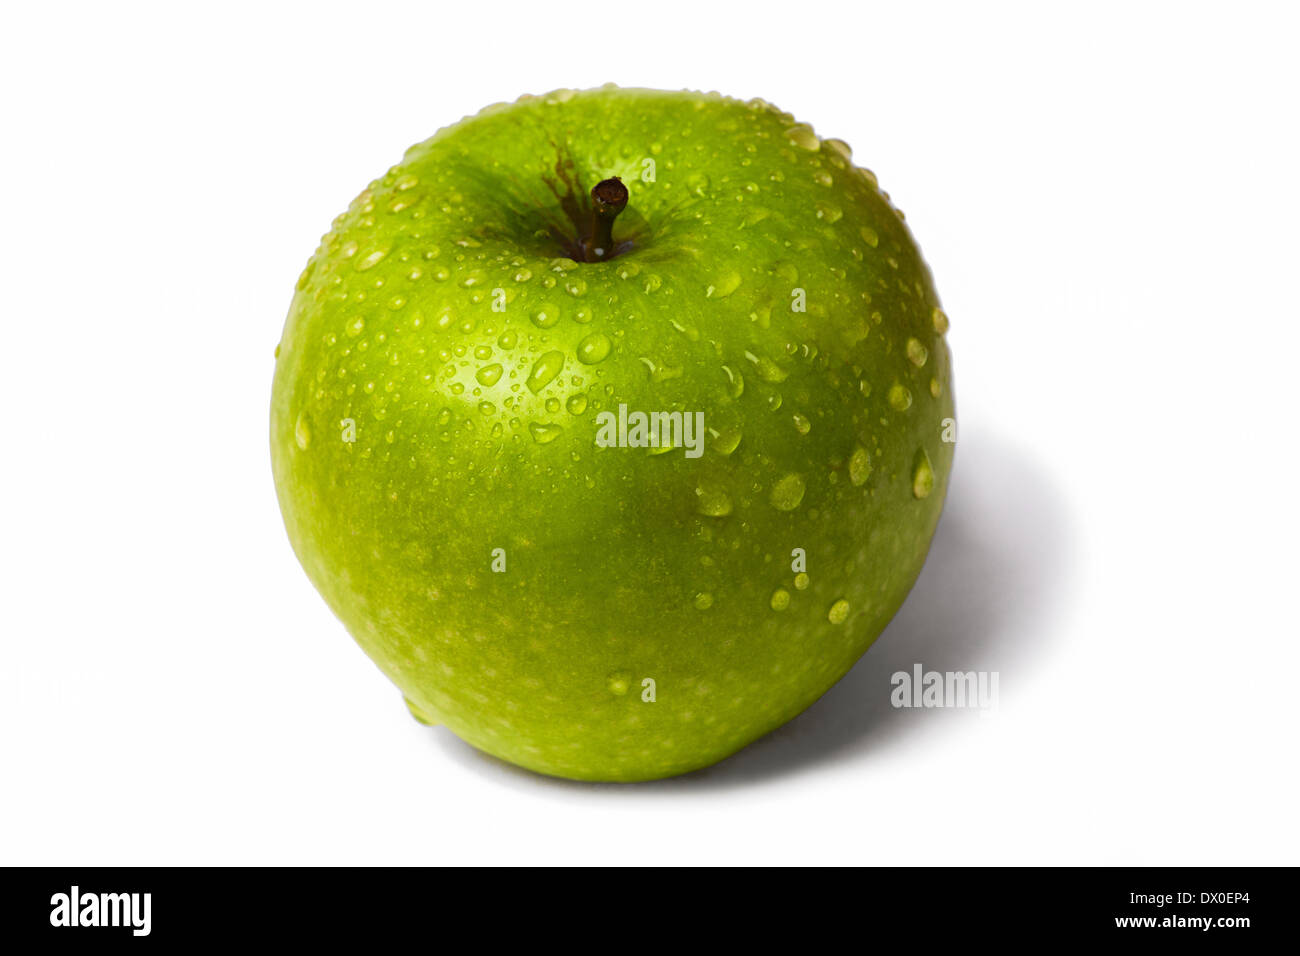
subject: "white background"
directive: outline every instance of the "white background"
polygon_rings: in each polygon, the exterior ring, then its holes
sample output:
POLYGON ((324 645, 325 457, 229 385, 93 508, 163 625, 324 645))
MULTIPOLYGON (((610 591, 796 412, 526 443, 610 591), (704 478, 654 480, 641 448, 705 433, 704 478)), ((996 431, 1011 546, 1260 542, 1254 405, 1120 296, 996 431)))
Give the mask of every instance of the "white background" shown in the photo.
POLYGON ((650 3, 617 4, 276 4, 7 6, 0 22, 0 274, 3 524, 0 701, 0 862, 45 864, 386 863, 1293 863, 1297 859, 1296 388, 1300 209, 1295 8, 1281 4, 875 5, 650 3), (444 731, 420 727, 315 593, 290 551, 273 493, 266 434, 272 358, 297 274, 335 214, 411 144, 493 101, 604 82, 762 96, 852 146, 908 215, 951 316, 961 437, 951 495, 929 564, 902 613, 854 671, 806 715, 722 765, 690 777, 641 786, 590 786, 543 779, 480 756, 444 731), (1001 707, 990 713, 891 710, 887 677, 912 665, 1000 672, 1001 707))

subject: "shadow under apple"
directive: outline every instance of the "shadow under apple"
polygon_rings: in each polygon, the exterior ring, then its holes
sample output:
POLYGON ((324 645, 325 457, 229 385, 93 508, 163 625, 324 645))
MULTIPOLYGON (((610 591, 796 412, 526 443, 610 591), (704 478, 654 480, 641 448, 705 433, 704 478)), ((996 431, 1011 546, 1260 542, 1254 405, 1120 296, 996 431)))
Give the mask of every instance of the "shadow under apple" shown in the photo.
POLYGON ((1052 635, 1051 615, 1062 591, 1070 555, 1065 511, 1049 484, 1023 452, 1000 438, 972 429, 963 432, 943 514, 924 569, 900 612, 855 667, 802 715, 719 764, 680 777, 637 784, 591 784, 544 777, 499 761, 465 744, 443 727, 434 736, 451 758, 509 783, 637 792, 715 789, 754 784, 836 761, 867 759, 873 751, 911 741, 961 719, 979 719, 975 712, 894 708, 890 701, 892 675, 920 664, 928 671, 997 671, 1002 692, 1030 678, 1033 662, 1052 635))

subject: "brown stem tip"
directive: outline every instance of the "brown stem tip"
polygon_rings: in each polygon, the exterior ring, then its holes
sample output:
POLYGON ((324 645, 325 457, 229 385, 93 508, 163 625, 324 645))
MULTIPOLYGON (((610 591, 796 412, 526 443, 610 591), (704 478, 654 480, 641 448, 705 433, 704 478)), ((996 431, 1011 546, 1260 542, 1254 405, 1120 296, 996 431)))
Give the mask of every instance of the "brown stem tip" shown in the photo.
POLYGON ((599 182, 591 191, 593 216, 592 235, 584 244, 585 261, 592 262, 603 261, 613 255, 615 249, 612 233, 613 222, 626 207, 629 197, 627 188, 620 178, 615 177, 599 182))

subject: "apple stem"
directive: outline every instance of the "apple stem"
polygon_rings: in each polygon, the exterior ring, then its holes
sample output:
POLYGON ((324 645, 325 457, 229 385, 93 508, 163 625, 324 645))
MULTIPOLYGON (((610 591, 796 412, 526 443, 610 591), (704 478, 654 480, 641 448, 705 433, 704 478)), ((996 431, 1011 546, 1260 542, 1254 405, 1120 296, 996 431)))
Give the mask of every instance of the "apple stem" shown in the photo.
POLYGON ((627 188, 618 176, 600 182, 591 190, 592 206, 592 236, 583 243, 583 251, 587 262, 600 262, 612 257, 615 251, 612 235, 613 222, 626 207, 629 196, 627 188))

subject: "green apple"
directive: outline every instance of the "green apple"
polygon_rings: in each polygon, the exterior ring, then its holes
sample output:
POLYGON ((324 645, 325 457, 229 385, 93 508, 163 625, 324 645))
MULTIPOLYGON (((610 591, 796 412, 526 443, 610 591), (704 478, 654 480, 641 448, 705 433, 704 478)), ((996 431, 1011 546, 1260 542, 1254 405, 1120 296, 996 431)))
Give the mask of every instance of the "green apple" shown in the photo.
POLYGON ((920 571, 941 510, 953 453, 948 322, 904 218, 840 140, 825 140, 772 105, 702 94, 610 88, 560 92, 490 107, 416 146, 337 218, 299 280, 278 350, 270 418, 273 472, 289 537, 313 584, 422 721, 443 724, 476 748, 544 774, 587 780, 634 781, 679 774, 717 762, 802 712, 849 670, 894 615, 920 571))

